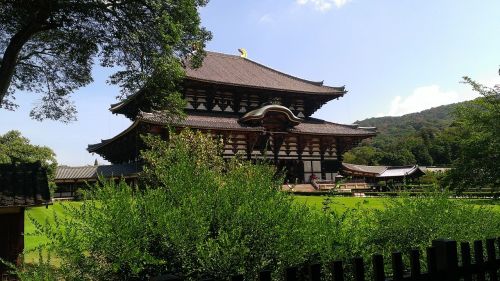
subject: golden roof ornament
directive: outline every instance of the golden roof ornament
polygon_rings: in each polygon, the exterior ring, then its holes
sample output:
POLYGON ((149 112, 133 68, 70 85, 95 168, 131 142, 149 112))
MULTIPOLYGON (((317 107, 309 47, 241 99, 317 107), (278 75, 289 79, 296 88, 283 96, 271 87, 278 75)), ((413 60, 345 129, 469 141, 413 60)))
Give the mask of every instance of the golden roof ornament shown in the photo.
POLYGON ((241 55, 239 55, 243 58, 247 58, 247 53, 246 49, 242 48, 239 48, 238 51, 239 51, 241 55))

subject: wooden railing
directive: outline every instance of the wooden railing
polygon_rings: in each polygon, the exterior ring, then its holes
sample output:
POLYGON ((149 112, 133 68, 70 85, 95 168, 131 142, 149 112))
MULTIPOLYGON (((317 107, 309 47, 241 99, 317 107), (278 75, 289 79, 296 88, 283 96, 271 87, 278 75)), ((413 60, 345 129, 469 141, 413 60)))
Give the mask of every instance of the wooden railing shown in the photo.
MULTIPOLYGON (((426 249, 425 258, 425 264, 422 263, 424 255, 418 250, 410 250, 409 255, 409 263, 406 267, 403 261, 403 253, 399 252, 392 253, 390 264, 390 272, 386 272, 386 263, 383 256, 378 254, 373 255, 370 264, 366 262, 361 258, 354 258, 347 264, 341 261, 335 261, 328 265, 314 264, 303 267, 289 267, 281 274, 273 275, 271 271, 261 271, 257 279, 261 281, 279 280, 294 281, 304 280, 311 281, 331 280, 336 281, 352 280, 357 281, 373 280, 378 281, 403 281, 408 280, 431 281, 456 281, 460 280, 469 281, 475 280, 480 281, 498 281, 500 265, 500 239, 486 239, 486 259, 484 253, 483 241, 473 241, 473 254, 471 254, 471 245, 467 242, 460 243, 459 252, 456 241, 440 239, 432 241, 432 246, 426 249), (421 270, 425 267, 426 271, 421 270)), ((240 274, 229 279, 233 281, 243 281, 244 277, 240 274)), ((169 279, 173 281, 182 279, 169 279)), ((203 279, 207 281, 216 279, 203 279)))

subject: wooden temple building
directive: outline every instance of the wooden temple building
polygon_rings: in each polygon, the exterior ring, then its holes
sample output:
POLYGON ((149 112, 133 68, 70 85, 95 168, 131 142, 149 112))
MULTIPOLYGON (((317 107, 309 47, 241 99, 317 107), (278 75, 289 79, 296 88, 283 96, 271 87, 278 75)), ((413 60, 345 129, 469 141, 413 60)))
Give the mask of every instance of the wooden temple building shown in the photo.
POLYGON ((347 189, 373 189, 386 190, 403 185, 403 184, 417 181, 419 177, 425 175, 425 170, 417 165, 397 166, 373 166, 361 165, 346 163, 342 163, 342 169, 341 174, 349 179, 342 184, 342 188, 347 189))
MULTIPOLYGON (((376 135, 375 128, 361 128, 354 125, 345 125, 328 122, 310 116, 329 101, 342 97, 346 92, 345 87, 333 87, 295 77, 278 71, 243 57, 212 52, 207 52, 202 67, 195 69, 187 68, 182 87, 187 104, 186 110, 187 118, 170 124, 179 130, 188 127, 221 138, 224 143, 224 157, 229 158, 239 154, 250 160, 265 158, 272 161, 279 169, 286 169, 287 182, 308 182, 314 177, 324 180, 333 180, 341 168, 342 154, 363 140, 376 135)), ((99 155, 114 164, 136 163, 140 161, 140 150, 144 148, 140 135, 146 133, 158 134, 168 139, 167 121, 160 112, 161 108, 153 108, 144 92, 139 92, 116 104, 111 105, 110 111, 115 114, 123 114, 134 122, 129 127, 119 134, 109 139, 88 146, 88 151, 99 155)))

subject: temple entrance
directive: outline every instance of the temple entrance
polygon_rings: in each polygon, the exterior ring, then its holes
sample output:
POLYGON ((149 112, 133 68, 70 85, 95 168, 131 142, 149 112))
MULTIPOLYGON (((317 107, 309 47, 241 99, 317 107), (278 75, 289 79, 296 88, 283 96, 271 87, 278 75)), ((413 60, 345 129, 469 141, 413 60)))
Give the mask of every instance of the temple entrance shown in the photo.
POLYGON ((295 184, 296 183, 303 183, 304 173, 304 165, 302 161, 289 159, 280 159, 276 165, 278 171, 284 171, 285 173, 285 183, 295 184))
POLYGON ((338 174, 341 168, 341 162, 336 160, 324 160, 322 164, 322 179, 324 180, 331 181, 335 181, 335 178, 338 174))

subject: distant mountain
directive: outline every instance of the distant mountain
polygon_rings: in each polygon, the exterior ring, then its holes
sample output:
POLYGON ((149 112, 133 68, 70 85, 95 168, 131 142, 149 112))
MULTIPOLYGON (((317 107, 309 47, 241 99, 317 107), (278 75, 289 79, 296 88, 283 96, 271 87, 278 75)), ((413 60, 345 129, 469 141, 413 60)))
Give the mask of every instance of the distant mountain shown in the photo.
POLYGON ((372 139, 364 141, 361 145, 344 154, 344 161, 356 164, 373 165, 407 165, 411 164, 428 165, 449 165, 457 155, 456 140, 453 125, 454 118, 453 111, 459 106, 467 102, 462 102, 433 108, 416 113, 407 114, 399 117, 382 117, 370 118, 355 122, 364 127, 377 127, 378 135, 372 139))
POLYGON ((395 136, 407 135, 416 132, 422 128, 427 127, 434 128, 438 130, 442 130, 448 127, 453 121, 452 111, 459 105, 466 103, 464 102, 440 106, 425 110, 420 112, 408 114, 397 117, 375 117, 354 122, 362 126, 372 126, 377 127, 377 131, 381 134, 387 134, 395 136))

